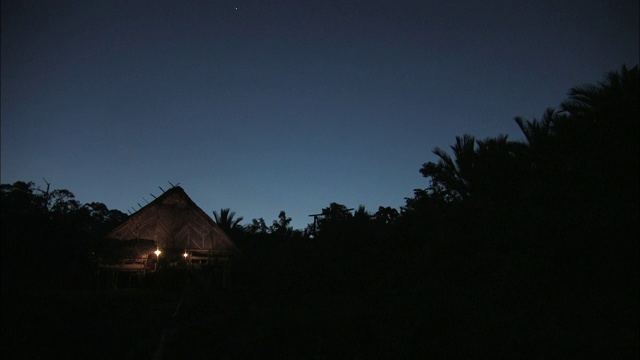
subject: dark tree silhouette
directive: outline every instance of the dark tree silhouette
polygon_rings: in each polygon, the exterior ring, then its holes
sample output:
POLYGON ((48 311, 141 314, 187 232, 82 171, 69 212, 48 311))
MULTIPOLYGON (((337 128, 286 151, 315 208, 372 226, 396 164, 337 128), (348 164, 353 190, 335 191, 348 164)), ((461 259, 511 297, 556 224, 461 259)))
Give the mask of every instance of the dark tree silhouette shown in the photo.
POLYGON ((2 183, 0 192, 2 211, 2 245, 3 267, 7 266, 7 272, 3 272, 3 283, 19 287, 43 283, 47 286, 85 286, 78 281, 91 275, 91 253, 96 251, 103 236, 110 229, 118 225, 128 217, 118 210, 109 210, 104 204, 95 202, 83 205, 78 202, 71 191, 64 189, 51 190, 48 182, 45 191, 39 188, 32 182, 17 182, 11 185, 2 183), (11 279, 5 279, 4 274, 12 273, 11 279), (28 260, 29 266, 23 264, 28 260))
POLYGON ((266 234, 269 232, 269 228, 266 224, 265 219, 261 218, 256 219, 254 218, 251 223, 246 228, 249 234, 255 235, 258 234, 266 234))
POLYGON ((437 147, 432 152, 441 159, 436 163, 430 162, 424 164, 420 171, 424 177, 431 177, 431 187, 436 190, 443 189, 447 199, 452 201, 459 200, 464 200, 470 196, 473 179, 473 170, 475 154, 475 138, 470 135, 466 134, 461 137, 456 137, 456 143, 451 148, 455 156, 455 160, 441 148, 437 147))
MULTIPOLYGON (((522 351, 522 347, 514 346, 512 333, 524 334, 534 342, 550 344, 544 333, 575 333, 574 338, 557 341, 555 345, 564 350, 590 348, 605 356, 604 348, 619 354, 638 354, 638 341, 626 342, 619 339, 638 336, 639 225, 638 196, 639 149, 638 134, 640 119, 638 108, 640 84, 637 67, 607 74, 603 82, 573 88, 558 112, 549 108, 540 120, 515 119, 525 137, 525 143, 510 142, 505 135, 478 141, 468 135, 456 138, 452 156, 440 149, 433 150, 441 160, 424 164, 420 172, 430 180, 430 187, 415 190, 413 199, 408 197, 399 222, 401 235, 411 240, 414 249, 426 249, 412 269, 425 262, 437 276, 425 275, 425 281, 435 282, 431 289, 455 293, 455 284, 464 284, 466 296, 491 300, 478 308, 459 302, 455 309, 467 314, 490 313, 485 323, 460 323, 461 327, 478 326, 478 330, 492 328, 498 323, 509 324, 509 330, 500 336, 501 348, 522 351), (498 304, 507 304, 518 312, 517 318, 498 304), (598 318, 585 316, 595 309, 599 312, 598 318), (588 345, 584 339, 598 339, 588 345), (562 304, 561 310, 553 304, 562 304)), ((531 347, 529 353, 545 354, 531 347)), ((405 255, 404 262, 410 263, 411 256, 405 255)), ((495 340, 490 336, 483 336, 487 342, 495 340)))
POLYGON ((223 231, 229 233, 233 231, 241 230, 240 222, 243 220, 242 216, 236 218, 236 213, 228 208, 222 208, 219 213, 217 211, 213 211, 214 219, 217 225, 221 227, 223 231))
POLYGON ((280 211, 278 216, 278 220, 274 220, 272 225, 270 228, 270 232, 271 234, 281 238, 290 238, 293 234, 293 228, 289 226, 292 220, 291 218, 287 216, 285 211, 280 211))
POLYGON ((433 152, 441 159, 436 163, 430 162, 424 164, 420 171, 424 176, 431 179, 431 184, 428 190, 431 194, 443 197, 447 201, 473 201, 475 206, 491 206, 502 205, 517 198, 518 190, 516 185, 524 174, 520 164, 525 150, 523 144, 509 141, 507 135, 501 135, 495 138, 488 138, 484 140, 476 140, 471 134, 456 138, 456 143, 452 147, 454 159, 442 149, 437 147, 433 152))
POLYGON ((378 211, 373 215, 376 220, 384 224, 388 225, 392 224, 399 218, 400 214, 397 209, 390 207, 379 206, 378 211))
POLYGON ((353 217, 351 210, 344 205, 333 202, 327 208, 323 208, 320 216, 318 217, 317 222, 316 233, 319 238, 340 238, 344 236, 344 227, 353 217))

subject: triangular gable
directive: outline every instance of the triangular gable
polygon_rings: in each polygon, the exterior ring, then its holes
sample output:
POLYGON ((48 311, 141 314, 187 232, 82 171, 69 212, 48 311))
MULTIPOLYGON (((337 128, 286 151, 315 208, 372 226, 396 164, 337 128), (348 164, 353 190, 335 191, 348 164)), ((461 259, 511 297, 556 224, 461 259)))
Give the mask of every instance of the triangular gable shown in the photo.
POLYGON ((107 234, 107 238, 118 240, 133 240, 138 239, 154 241, 159 248, 166 249, 184 250, 182 249, 204 250, 218 252, 237 252, 237 249, 230 239, 208 215, 192 201, 181 187, 175 186, 130 216, 128 220, 107 234))

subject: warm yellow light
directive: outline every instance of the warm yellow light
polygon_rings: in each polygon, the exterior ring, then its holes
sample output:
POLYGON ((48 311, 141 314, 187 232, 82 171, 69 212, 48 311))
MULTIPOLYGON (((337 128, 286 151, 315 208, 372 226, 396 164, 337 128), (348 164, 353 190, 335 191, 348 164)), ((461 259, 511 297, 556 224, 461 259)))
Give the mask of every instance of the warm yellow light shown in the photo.
POLYGON ((157 255, 155 256, 158 256, 158 258, 161 253, 161 252, 159 249, 153 252, 157 255))
POLYGON ((184 258, 186 259, 188 255, 188 254, 185 250, 185 253, 183 255, 184 258))

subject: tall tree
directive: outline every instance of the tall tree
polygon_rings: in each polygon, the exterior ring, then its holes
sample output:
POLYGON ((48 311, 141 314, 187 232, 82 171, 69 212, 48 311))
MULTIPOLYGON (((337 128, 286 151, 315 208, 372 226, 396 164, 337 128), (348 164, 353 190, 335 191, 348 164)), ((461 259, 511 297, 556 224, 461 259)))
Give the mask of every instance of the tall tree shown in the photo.
POLYGON ((272 225, 270 228, 270 233, 278 237, 285 238, 290 238, 293 233, 293 228, 289 226, 292 220, 291 218, 287 216, 285 211, 280 211, 278 216, 278 220, 274 220, 272 225))

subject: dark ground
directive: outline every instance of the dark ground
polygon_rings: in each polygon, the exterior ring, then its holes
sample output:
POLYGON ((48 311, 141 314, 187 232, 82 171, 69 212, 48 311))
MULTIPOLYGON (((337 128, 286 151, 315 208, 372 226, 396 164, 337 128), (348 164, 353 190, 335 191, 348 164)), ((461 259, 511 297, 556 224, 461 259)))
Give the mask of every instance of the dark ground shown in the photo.
POLYGON ((79 290, 48 290, 26 291, 22 294, 3 294, 3 319, 2 354, 4 359, 48 359, 53 358, 136 359, 181 358, 180 354, 202 355, 217 348, 226 337, 226 321, 224 312, 216 303, 219 299, 212 299, 209 284, 197 275, 186 271, 176 271, 146 278, 142 284, 133 283, 133 287, 115 289, 104 287, 79 290))
MULTIPOLYGON (((445 275, 446 283, 439 284, 436 276, 426 277, 435 269, 417 267, 408 262, 397 265, 402 272, 389 272, 382 268, 360 268, 354 263, 348 271, 349 277, 331 275, 325 268, 322 275, 301 271, 294 272, 272 268, 269 273, 262 273, 258 282, 251 283, 249 278, 239 279, 239 285, 222 288, 205 273, 186 270, 165 271, 148 277, 134 288, 95 288, 80 290, 43 290, 9 296, 3 294, 2 355, 4 359, 46 359, 69 358, 111 359, 175 359, 188 357, 194 359, 260 359, 281 358, 296 359, 481 358, 572 358, 590 354, 594 358, 635 358, 638 352, 637 311, 625 301, 608 304, 614 296, 585 301, 575 300, 591 295, 577 288, 549 291, 544 283, 511 278, 507 273, 498 274, 487 268, 483 276, 465 273, 445 275)), ((416 251, 412 257, 420 258, 424 255, 416 251)), ((403 254, 402 258, 410 259, 413 255, 403 254)))

